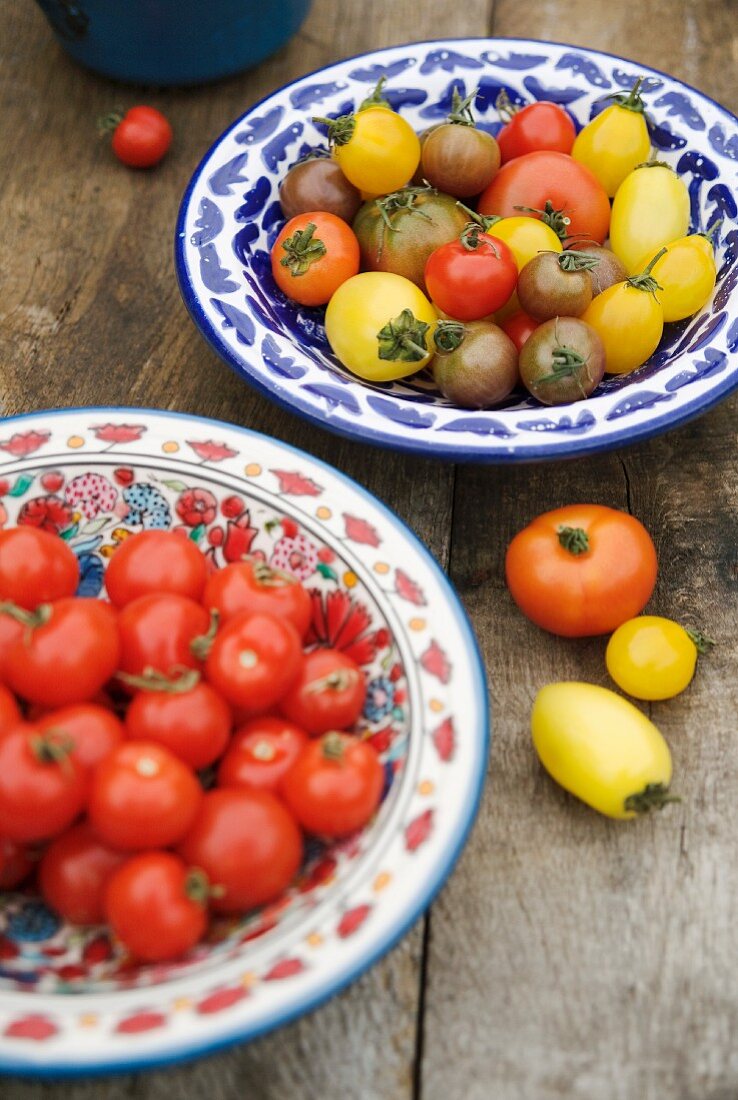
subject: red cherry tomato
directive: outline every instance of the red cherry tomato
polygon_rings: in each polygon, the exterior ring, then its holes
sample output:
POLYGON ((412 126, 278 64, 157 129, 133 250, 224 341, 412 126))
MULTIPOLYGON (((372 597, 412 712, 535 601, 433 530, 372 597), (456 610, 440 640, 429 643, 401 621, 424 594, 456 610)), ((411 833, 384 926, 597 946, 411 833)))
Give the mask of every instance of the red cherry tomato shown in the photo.
POLYGON ((138 533, 124 540, 110 559, 105 576, 105 585, 112 604, 122 607, 138 597, 149 594, 175 593, 199 601, 204 588, 207 574, 207 563, 205 557, 192 540, 178 532, 151 530, 138 533))
POLYGON ((120 647, 115 611, 106 603, 92 598, 65 598, 43 606, 32 614, 36 624, 22 630, 7 652, 5 662, 5 681, 16 693, 29 701, 48 707, 56 707, 88 700, 95 695, 111 677, 118 667, 120 647))
POLYGON ((102 844, 87 822, 81 822, 56 838, 43 855, 39 869, 39 884, 44 900, 65 919, 75 924, 95 924, 104 921, 103 895, 105 886, 111 874, 121 863, 125 857, 102 844))
POLYGON ((315 741, 310 742, 282 782, 281 792, 285 802, 303 828, 308 832, 332 838, 349 835, 364 826, 371 818, 379 805, 384 783, 384 773, 375 751, 367 744, 349 735, 332 732, 315 741))
POLYGON ((0 842, 0 890, 9 890, 20 884, 36 867, 37 860, 34 856, 33 850, 4 838, 0 842))
POLYGON ((9 840, 24 843, 51 838, 68 827, 82 810, 86 793, 86 774, 71 753, 71 746, 58 734, 41 732, 37 727, 26 724, 17 727, 0 739, 0 835, 9 840))
POLYGON ((508 301, 516 286, 518 273, 514 255, 505 243, 484 233, 478 225, 472 224, 463 231, 459 238, 441 246, 432 253, 426 263, 424 277, 428 293, 437 307, 454 319, 462 321, 478 320, 498 310, 508 301))
POLYGON ((563 108, 553 102, 540 101, 529 105, 516 112, 496 136, 503 164, 513 159, 532 152, 546 150, 569 154, 573 146, 576 135, 576 129, 571 118, 563 108))
POLYGON ((202 789, 192 771, 167 749, 153 742, 129 741, 122 744, 98 766, 93 775, 88 806, 90 823, 102 841, 115 849, 132 850, 165 847, 178 843, 187 832, 196 816, 202 797, 202 789))
POLYGON ((175 958, 191 949, 203 936, 207 926, 208 883, 201 870, 188 868, 184 862, 171 852, 156 851, 141 854, 128 859, 111 876, 105 889, 104 906, 108 923, 133 957, 146 962, 164 961, 175 958))
POLYGON ((167 690, 145 689, 138 692, 131 701, 125 717, 125 729, 130 738, 155 742, 164 746, 193 769, 201 769, 215 761, 224 751, 228 743, 233 721, 229 706, 215 690, 203 681, 190 682, 190 686, 184 690, 167 690))
POLYGON ((121 645, 120 669, 128 675, 141 676, 146 669, 152 669, 164 676, 175 675, 182 668, 197 668, 201 663, 190 645, 196 638, 206 636, 210 626, 210 616, 203 607, 188 597, 175 594, 149 594, 133 600, 121 609, 118 620, 121 645))
POLYGON ((513 342, 519 352, 529 337, 541 323, 528 315, 523 311, 519 311, 500 322, 500 326, 513 342))
POLYGON ((163 114, 154 108, 142 105, 130 108, 115 128, 112 139, 112 149, 119 160, 128 166, 142 168, 154 166, 162 159, 170 147, 173 135, 171 125, 163 114))
POLYGON ((271 269, 276 284, 287 296, 306 306, 325 305, 341 284, 358 273, 360 261, 359 243, 352 229, 342 218, 326 211, 314 211, 296 215, 287 222, 276 239, 271 252, 271 269))
POLYGON ((291 767, 309 739, 304 730, 282 718, 274 717, 261 717, 250 721, 236 731, 218 769, 217 778, 218 785, 222 787, 245 787, 276 791, 282 778, 291 767))
POLYGON ((6 688, 0 685, 0 736, 12 729, 20 723, 22 719, 20 710, 13 694, 6 688))
POLYGON ((93 768, 110 754, 124 739, 124 726, 112 711, 95 703, 81 703, 47 712, 37 719, 36 723, 39 729, 46 732, 54 731, 73 743, 73 757, 86 769, 93 768))
POLYGON ((214 888, 222 888, 223 892, 213 894, 211 906, 214 911, 225 913, 245 911, 274 900, 285 890, 297 872, 302 858, 302 837, 293 817, 275 796, 266 791, 241 789, 213 790, 205 794, 199 813, 189 833, 178 848, 186 863, 203 869, 214 888))
POLYGON ((244 708, 254 713, 266 711, 281 698, 297 677, 302 657, 300 637, 290 621, 265 614, 251 615, 247 612, 235 616, 218 633, 207 657, 205 667, 208 680, 232 705, 244 708))
POLYGON ((25 609, 32 610, 42 603, 47 603, 75 594, 79 580, 79 565, 76 556, 61 538, 42 529, 26 525, 0 531, 0 601, 10 601, 25 609))
POLYGON ((295 577, 255 559, 230 564, 210 575, 206 584, 202 602, 206 608, 218 610, 222 625, 239 613, 248 612, 252 614, 263 613, 285 618, 292 622, 302 639, 307 632, 311 617, 311 602, 308 593, 295 577))
POLYGON ((328 648, 315 650, 305 655, 298 678, 281 700, 280 709, 287 718, 312 735, 317 735, 332 730, 346 730, 353 726, 362 712, 366 693, 366 687, 363 675, 354 661, 342 652, 328 648))
POLYGON ((579 238, 602 243, 608 232, 610 217, 610 203, 606 192, 590 170, 564 153, 542 151, 529 153, 503 165, 495 178, 480 197, 477 209, 483 215, 495 214, 505 218, 527 213, 522 207, 544 212, 547 203, 551 203, 553 228, 563 238, 579 238), (569 218, 565 225, 562 218, 569 218))

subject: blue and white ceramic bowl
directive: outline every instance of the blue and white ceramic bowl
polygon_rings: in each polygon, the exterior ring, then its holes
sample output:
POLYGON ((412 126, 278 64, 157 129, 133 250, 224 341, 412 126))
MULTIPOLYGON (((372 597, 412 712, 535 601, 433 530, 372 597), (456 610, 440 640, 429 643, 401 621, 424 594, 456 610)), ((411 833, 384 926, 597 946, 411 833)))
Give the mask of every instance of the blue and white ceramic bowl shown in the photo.
POLYGON ((304 865, 288 894, 270 907, 215 924, 205 942, 174 964, 136 965, 104 927, 77 928, 66 925, 28 888, 0 892, 0 1072, 60 1077, 137 1068, 175 1061, 258 1035, 315 1006, 362 972, 392 945, 428 905, 454 864, 474 818, 487 765, 488 729, 484 671, 468 621, 447 579, 426 550, 395 515, 342 473, 280 442, 215 421, 137 409, 83 409, 5 419, 0 430, 0 527, 29 522, 63 537, 80 559, 80 595, 98 596, 110 556, 131 531, 182 528, 217 568, 248 552, 294 574, 310 589, 312 603, 311 644, 337 647, 354 657, 367 678, 367 699, 359 727, 378 753, 386 774, 384 800, 373 821, 360 833, 335 844, 308 843, 304 865))
POLYGON ((612 448, 667 430, 708 409, 738 385, 738 296, 734 293, 738 275, 738 120, 719 104, 666 74, 601 52, 524 39, 460 39, 392 47, 336 63, 280 89, 250 109, 217 140, 196 170, 182 201, 176 236, 176 265, 184 301, 205 338, 237 373, 278 403, 328 429, 364 442, 460 461, 513 461, 557 458, 612 448), (500 127, 494 103, 503 88, 515 104, 547 98, 565 106, 580 127, 602 107, 608 95, 631 87, 638 74, 646 77, 641 88, 652 123, 652 141, 659 157, 673 165, 690 190, 693 229, 706 230, 721 222, 716 234, 719 274, 714 297, 698 316, 670 327, 652 359, 631 376, 606 380, 589 401, 548 409, 531 399, 512 399, 505 408, 478 412, 451 407, 424 377, 373 387, 341 369, 326 344, 322 311, 297 307, 279 294, 272 279, 268 252, 283 222, 278 200, 278 183, 292 163, 325 139, 311 121, 311 115, 337 115, 353 109, 383 73, 389 78, 385 94, 418 131, 447 115, 454 86, 463 94, 478 88, 476 111, 479 124, 493 133, 500 127))

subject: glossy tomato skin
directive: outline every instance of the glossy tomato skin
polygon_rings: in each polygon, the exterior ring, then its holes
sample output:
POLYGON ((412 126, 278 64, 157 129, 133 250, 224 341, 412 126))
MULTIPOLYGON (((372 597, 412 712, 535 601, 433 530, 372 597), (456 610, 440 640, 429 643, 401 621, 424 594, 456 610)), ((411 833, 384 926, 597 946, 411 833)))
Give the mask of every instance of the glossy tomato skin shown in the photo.
POLYGON ((531 317, 522 310, 513 314, 501 322, 500 326, 512 341, 519 353, 527 340, 539 326, 540 322, 531 317))
POLYGON ((550 252, 542 253, 530 261, 520 273, 517 288, 518 299, 523 310, 541 322, 556 317, 578 317, 582 315, 592 299, 592 285, 588 270, 568 270, 561 265, 571 253, 561 254, 550 252))
POLYGON ((189 864, 203 869, 213 887, 222 887, 224 892, 213 894, 211 908, 220 913, 243 912, 276 899, 291 882, 300 866, 303 848, 301 834, 292 816, 278 799, 267 791, 241 789, 212 790, 206 793, 200 810, 188 834, 179 846, 180 855, 189 864))
POLYGON ((124 739, 124 729, 122 723, 111 710, 95 703, 80 703, 46 712, 35 723, 41 731, 57 731, 73 744, 73 755, 76 761, 87 769, 92 769, 110 754, 124 739))
POLYGON ((256 714, 267 710, 279 701, 298 676, 302 655, 300 635, 288 620, 265 614, 251 615, 246 611, 235 616, 219 632, 207 657, 205 668, 207 678, 214 688, 233 706, 243 708, 256 714))
POLYGON ((14 695, 6 688, 0 685, 0 737, 6 732, 12 729, 22 721, 21 713, 14 695))
POLYGON ((379 805, 384 784, 384 773, 375 751, 370 745, 346 734, 330 732, 318 740, 311 741, 283 780, 281 787, 282 796, 299 823, 309 833, 332 838, 347 836, 361 828, 370 820, 379 805))
POLYGON ((280 711, 290 720, 313 736, 335 729, 342 730, 353 726, 361 714, 366 696, 366 684, 360 669, 352 659, 340 651, 328 648, 320 648, 306 654, 302 660, 298 675, 280 702, 280 711))
POLYGON ((64 598, 47 605, 47 614, 41 624, 29 630, 24 629, 7 651, 5 662, 5 679, 8 686, 27 701, 49 707, 57 707, 88 700, 96 695, 117 669, 121 650, 115 610, 109 605, 99 600, 88 598, 64 598))
POLYGON ((524 216, 504 217, 487 229, 487 235, 506 244, 513 255, 519 272, 536 256, 543 251, 561 252, 563 247, 561 239, 549 226, 535 218, 524 216))
POLYGON ((0 530, 0 600, 12 602, 25 609, 33 611, 38 605, 74 595, 79 581, 79 565, 76 555, 61 538, 42 529, 26 525, 0 530))
POLYGON ((56 838, 45 852, 39 866, 39 885, 45 901, 65 919, 76 924, 94 924, 103 922, 105 918, 103 903, 104 889, 108 879, 125 857, 101 843, 87 822, 80 822, 56 838))
POLYGON ((157 851, 143 853, 128 859, 112 874, 105 887, 104 906, 107 921, 133 957, 145 962, 159 962, 177 958, 191 949, 204 935, 207 925, 207 884, 201 872, 191 871, 181 859, 169 852, 157 851))
POLYGON ((610 197, 614 196, 625 177, 641 163, 648 161, 651 148, 650 138, 641 101, 640 109, 629 109, 617 103, 608 107, 588 123, 576 137, 571 152, 572 157, 589 168, 598 179, 610 197))
POLYGON ((214 762, 224 751, 228 743, 233 720, 230 708, 223 698, 207 683, 200 681, 187 691, 173 691, 141 690, 134 697, 128 707, 125 718, 126 733, 131 739, 150 741, 165 746, 181 760, 196 771, 214 762))
POLYGON ((537 151, 555 151, 566 155, 571 152, 576 136, 576 129, 571 118, 563 108, 546 100, 528 105, 515 113, 509 122, 504 125, 496 137, 503 164, 515 158, 537 151))
POLYGON ((671 754, 658 728, 630 702, 608 689, 588 683, 563 682, 546 685, 538 694, 530 717, 534 745, 544 767, 561 786, 601 813, 616 819, 630 819, 652 807, 661 805, 668 792, 672 771, 671 754))
POLYGON ((570 637, 592 636, 611 632, 624 622, 640 613, 650 598, 656 582, 657 560, 655 548, 648 532, 634 516, 599 505, 569 505, 541 515, 511 540, 506 557, 506 578, 512 597, 523 613, 537 625, 555 634, 570 637), (584 532, 589 546, 583 552, 573 553, 562 545, 561 536, 566 540, 566 529, 584 532))
POLYGON ((317 306, 326 304, 341 284, 359 272, 359 244, 353 231, 343 219, 327 212, 310 211, 291 218, 281 230, 271 250, 271 270, 276 284, 289 298, 307 306, 317 306))
POLYGON ((91 825, 102 841, 117 850, 130 851, 170 846, 179 842, 191 826, 202 800, 202 788, 192 771, 164 746, 149 741, 127 741, 122 744, 99 765, 93 774, 88 805, 88 814, 91 825))
POLYGON ((501 308, 509 299, 516 287, 518 272, 513 254, 505 243, 473 229, 463 233, 459 239, 443 245, 430 255, 425 268, 425 282, 428 293, 436 307, 453 318, 462 321, 480 320, 501 308))
MULTIPOLYGON (((667 245, 665 253, 654 265, 650 272, 661 288, 655 292, 663 311, 664 322, 671 322, 684 319, 691 316, 703 308, 709 300, 715 287, 717 273, 713 248, 707 239, 697 233, 676 240, 667 245)), ((637 265, 637 270, 644 270, 654 256, 644 253, 637 265)))
POLYGON ((420 144, 417 136, 407 121, 390 109, 378 105, 358 112, 353 117, 353 130, 348 141, 334 146, 333 154, 346 178, 360 191, 380 195, 392 192, 402 187, 412 178, 420 159, 420 144))
POLYGON ((291 767, 308 741, 308 735, 303 729, 283 718, 266 716, 249 721, 236 730, 229 746, 218 767, 217 780, 220 787, 246 787, 276 792, 283 777, 291 767))
POLYGON ((311 617, 311 601, 307 591, 296 578, 280 570, 275 569, 262 562, 252 559, 227 565, 211 574, 206 584, 202 602, 207 609, 218 611, 221 626, 238 614, 247 612, 253 614, 264 613, 287 618, 295 627, 302 639, 307 632, 311 617))
POLYGON ((205 557, 192 540, 184 535, 171 531, 151 530, 137 533, 125 539, 110 558, 105 575, 105 586, 111 602, 119 609, 138 597, 153 593, 175 593, 199 601, 204 588, 207 574, 207 563, 205 557))
POLYGON ((693 677, 698 657, 698 649, 690 634, 679 624, 664 617, 643 615, 630 620, 620 625, 610 638, 606 652, 606 663, 609 674, 621 689, 636 698, 655 701, 671 698, 686 689, 693 677))
POLYGON ((210 616, 207 610, 190 598, 175 594, 151 594, 136 598, 122 608, 118 621, 121 644, 120 670, 130 675, 140 676, 149 667, 165 676, 173 675, 180 668, 198 668, 201 662, 190 647, 195 638, 205 636, 210 628, 210 616))
POLYGON ((636 274, 641 257, 647 253, 653 256, 664 246, 685 236, 688 232, 690 216, 690 202, 688 189, 682 178, 669 166, 654 162, 638 167, 628 174, 620 185, 613 200, 610 233, 610 247, 623 263, 629 275, 636 274))
POLYGON ((510 394, 519 380, 517 351, 511 339, 493 322, 482 320, 463 324, 463 340, 452 350, 437 349, 432 364, 433 378, 441 393, 453 403, 465 408, 488 408, 498 403, 510 394))
POLYGON ((111 145, 116 157, 123 163, 131 167, 145 168, 154 166, 162 159, 170 147, 173 135, 171 125, 162 113, 151 107, 141 105, 130 109, 116 127, 113 134, 111 145))
POLYGON ((290 219, 297 215, 316 210, 328 212, 350 224, 361 204, 361 196, 358 190, 347 180, 335 159, 327 157, 315 157, 295 164, 290 168, 280 185, 279 197, 284 217, 290 219))
POLYGON ((588 168, 562 153, 541 151, 527 154, 504 164, 490 185, 481 195, 478 204, 478 211, 483 214, 496 214, 504 218, 521 214, 520 205, 542 211, 548 201, 555 211, 563 211, 570 220, 563 235, 569 238, 582 237, 601 244, 607 235, 610 219, 610 202, 604 189, 588 168))
POLYGON ((69 827, 83 808, 87 785, 85 771, 74 759, 61 736, 51 733, 44 734, 32 725, 25 724, 17 727, 0 739, 0 836, 20 844, 49 839, 69 827))
POLYGON ((528 390, 542 403, 548 405, 566 404, 585 399, 594 391, 602 379, 607 366, 603 341, 595 330, 582 318, 562 316, 543 321, 526 341, 519 355, 519 368, 521 380, 528 390), (563 349, 577 353, 582 359, 578 365, 572 364, 570 372, 560 377, 556 376, 557 357, 563 349))
POLYGON ((421 150, 422 177, 439 190, 459 198, 467 198, 477 195, 489 185, 500 166, 500 152, 495 138, 486 132, 469 125, 448 122, 436 127, 423 139, 421 150))
POLYGON ((604 346, 606 361, 606 372, 610 374, 628 374, 645 363, 657 348, 663 332, 664 319, 663 310, 656 294, 625 281, 613 285, 594 297, 580 318, 597 332, 604 346))

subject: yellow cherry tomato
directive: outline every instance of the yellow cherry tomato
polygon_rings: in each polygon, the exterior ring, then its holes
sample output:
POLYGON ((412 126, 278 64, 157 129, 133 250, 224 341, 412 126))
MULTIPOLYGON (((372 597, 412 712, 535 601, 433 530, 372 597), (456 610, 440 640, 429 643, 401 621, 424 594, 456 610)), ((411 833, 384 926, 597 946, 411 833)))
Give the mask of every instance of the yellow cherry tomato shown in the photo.
POLYGON ((685 689, 692 680, 698 656, 698 648, 690 634, 677 622, 658 616, 640 616, 624 623, 616 629, 609 641, 605 656, 608 672, 618 686, 632 696, 644 700, 661 700, 671 698, 685 689))
POLYGON ((630 819, 670 800, 668 793, 672 773, 671 752, 657 727, 631 703, 608 689, 587 683, 561 682, 548 685, 540 691, 534 703, 531 720, 533 742, 542 764, 556 782, 600 813, 615 819, 630 819))
POLYGON ((690 215, 689 195, 685 184, 672 168, 665 164, 654 162, 639 166, 626 177, 616 192, 612 208, 610 227, 610 246, 623 263, 630 275, 636 273, 642 256, 648 252, 652 257, 661 247, 687 235, 690 215))
POLYGON ((629 373, 644 363, 653 354, 662 336, 664 320, 662 307, 656 297, 656 284, 647 269, 642 274, 613 285, 594 297, 581 318, 598 332, 605 348, 606 374, 624 374, 629 373))
POLYGON ((623 93, 612 96, 616 103, 608 107, 584 127, 576 137, 571 153, 573 158, 586 166, 594 174, 610 197, 614 196, 618 188, 628 174, 640 164, 647 160, 650 152, 650 139, 644 113, 644 104, 638 92, 643 78, 639 78, 630 93, 623 93))
POLYGON ((350 278, 339 287, 328 304, 325 317, 326 334, 331 347, 341 363, 356 375, 372 381, 387 381, 401 378, 415 373, 427 365, 433 354, 432 332, 438 315, 430 301, 415 284, 402 276, 384 272, 364 272, 350 278))
POLYGON ((504 242, 512 250, 519 272, 539 251, 554 251, 561 252, 563 247, 561 240, 551 227, 536 218, 524 216, 501 218, 485 230, 487 234, 504 242))
MULTIPOLYGON (((677 321, 688 317, 699 311, 710 300, 716 281, 716 267, 712 243, 702 234, 693 234, 677 240, 666 246, 666 253, 653 265, 652 274, 661 289, 656 292, 663 309, 664 321, 677 321)), ((638 265, 644 268, 653 256, 644 255, 638 265)))
POLYGON ((388 193, 400 189, 411 179, 420 161, 420 143, 417 135, 408 122, 391 109, 381 106, 370 106, 353 114, 341 116, 334 120, 320 118, 313 120, 328 125, 330 140, 335 158, 347 179, 360 191, 375 195, 388 193))

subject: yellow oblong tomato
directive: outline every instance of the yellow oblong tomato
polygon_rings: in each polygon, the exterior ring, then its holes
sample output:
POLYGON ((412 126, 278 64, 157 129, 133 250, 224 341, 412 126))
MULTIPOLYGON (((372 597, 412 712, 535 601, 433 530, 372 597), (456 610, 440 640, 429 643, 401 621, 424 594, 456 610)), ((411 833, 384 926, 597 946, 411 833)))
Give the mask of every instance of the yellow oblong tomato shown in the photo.
POLYGON ((613 201, 610 225, 610 246, 632 276, 639 270, 638 265, 643 254, 655 255, 660 248, 686 235, 688 231, 690 212, 689 196, 686 185, 671 167, 658 161, 639 166, 629 173, 618 188, 613 201))
POLYGON ((657 727, 630 702, 608 689, 582 682, 561 682, 545 686, 537 695, 530 718, 533 743, 543 766, 557 783, 600 813, 615 819, 630 819, 673 800, 668 793, 672 775, 672 762, 669 748, 657 727))
POLYGON ((418 136, 406 120, 389 108, 381 106, 370 106, 353 114, 341 116, 336 119, 317 118, 313 120, 327 125, 334 156, 347 179, 360 191, 375 195, 384 194, 400 189, 411 179, 420 161, 420 142, 418 136))
POLYGON ((585 126, 576 137, 571 153, 573 158, 586 166, 597 178, 609 197, 613 197, 626 176, 649 157, 651 145, 645 118, 643 101, 637 91, 643 79, 639 78, 631 92, 611 96, 616 102, 604 110, 585 126))
MULTIPOLYGON (((692 234, 681 238, 667 245, 665 254, 654 264, 651 273, 659 285, 657 296, 663 310, 664 320, 668 322, 684 319, 699 311, 709 301, 716 282, 716 267, 714 253, 711 242, 702 234, 692 234)), ((644 267, 654 257, 645 254, 638 265, 644 267)))
POLYGON ((402 276, 384 272, 363 272, 342 283, 328 304, 325 317, 325 329, 330 346, 341 363, 354 374, 371 381, 386 381, 402 378, 415 373, 427 365, 433 354, 432 332, 437 320, 437 313, 430 301, 416 285, 402 276))
POLYGON ((693 678, 698 656, 698 647, 689 632, 676 622, 660 616, 639 616, 624 623, 615 630, 608 643, 605 658, 609 674, 619 687, 635 698, 654 701, 671 698, 683 691, 693 678))
POLYGON ((580 318, 597 331, 605 347, 606 374, 626 374, 641 366, 655 351, 663 334, 664 316, 661 305, 656 296, 657 284, 647 271, 639 275, 613 285, 594 297, 580 318))

